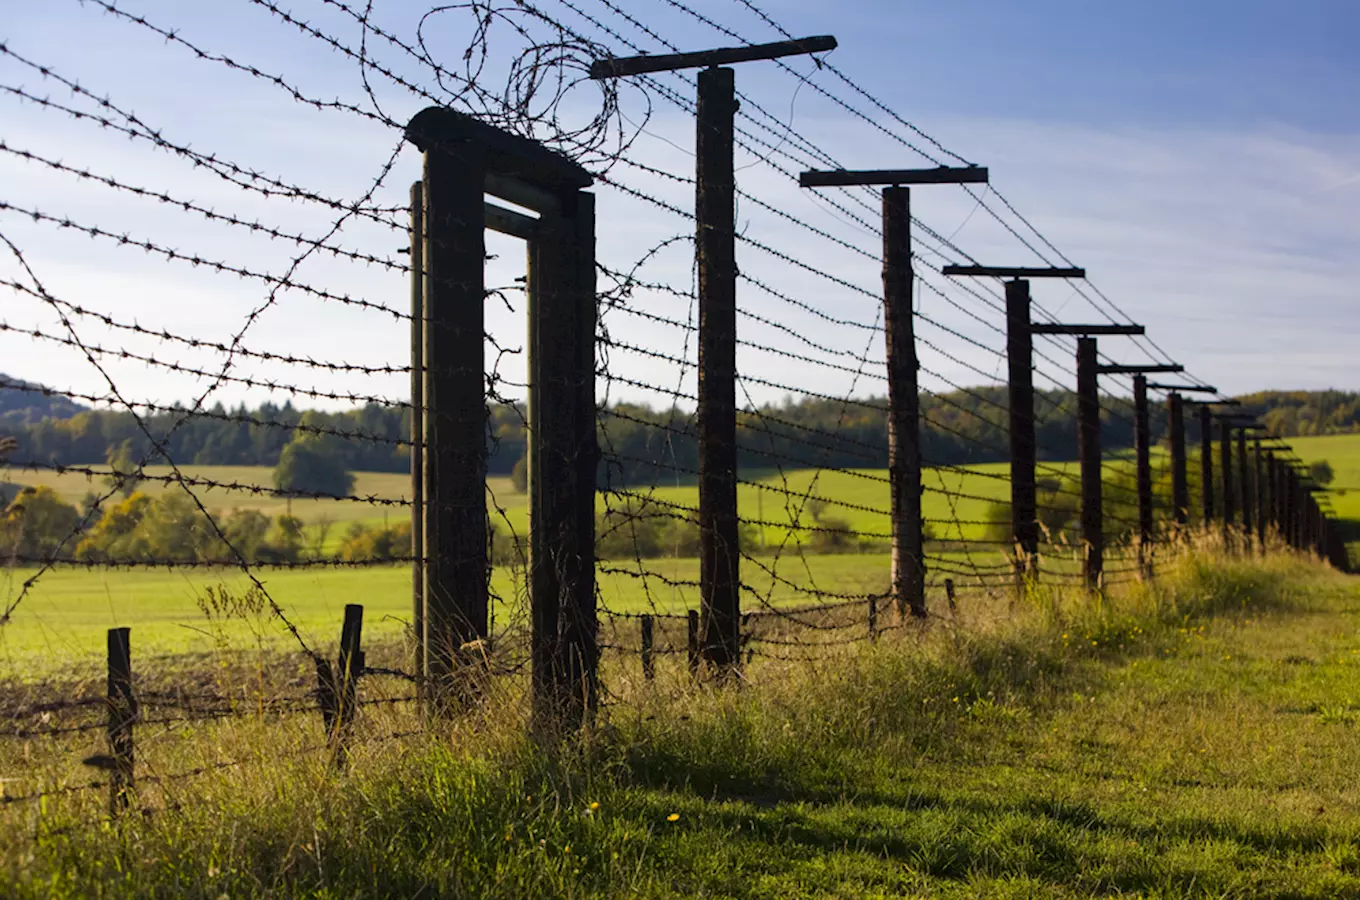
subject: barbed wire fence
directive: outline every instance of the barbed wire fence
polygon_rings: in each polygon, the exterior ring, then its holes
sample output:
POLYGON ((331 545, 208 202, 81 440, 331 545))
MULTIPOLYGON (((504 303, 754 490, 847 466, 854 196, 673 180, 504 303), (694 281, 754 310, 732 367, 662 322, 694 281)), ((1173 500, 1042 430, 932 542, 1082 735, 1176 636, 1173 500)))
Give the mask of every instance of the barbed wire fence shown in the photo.
MULTIPOLYGON (((490 692, 507 707, 532 706, 535 727, 582 721, 623 698, 625 680, 757 678, 760 665, 824 661, 851 646, 926 627, 907 614, 887 560, 901 536, 886 434, 890 415, 879 193, 864 186, 799 192, 802 171, 848 168, 795 112, 812 101, 865 128, 880 149, 921 165, 969 164, 818 54, 770 60, 773 75, 737 92, 732 131, 732 344, 729 542, 718 548, 705 502, 705 396, 720 373, 706 356, 701 220, 691 151, 677 142, 700 114, 700 80, 682 70, 593 79, 592 63, 682 51, 672 33, 750 48, 760 39, 798 40, 755 3, 738 0, 712 12, 675 0, 627 10, 607 0, 448 3, 409 20, 366 3, 241 1, 233 13, 278 41, 278 51, 229 49, 230 32, 157 18, 130 1, 82 0, 71 7, 90 24, 206 79, 275 103, 251 136, 203 130, 223 145, 205 152, 188 125, 136 113, 113 72, 76 77, 73 61, 40 59, 20 41, 0 41, 0 94, 26 124, 0 134, 0 161, 34 180, 0 197, 0 283, 12 298, 0 334, 32 344, 69 383, 41 386, 5 376, 0 389, 116 412, 127 451, 116 465, 76 456, 79 444, 9 447, 8 477, 90 486, 76 513, 39 524, 32 492, 11 503, 3 536, 12 580, 0 614, 0 637, 11 660, 33 660, 23 640, 89 663, 82 675, 0 679, 1 760, 39 738, 53 742, 39 760, 73 755, 82 765, 0 784, 0 805, 108 791, 115 812, 139 791, 267 760, 248 755, 165 771, 131 749, 225 722, 311 722, 296 753, 342 766, 357 747, 419 735, 490 692), (167 684, 153 673, 194 668, 186 653, 130 655, 128 629, 110 630, 107 656, 92 656, 71 623, 24 615, 68 572, 196 572, 197 632, 233 652, 244 621, 268 665, 236 662, 203 683, 167 684), (210 427, 226 460, 317 448, 390 476, 315 490, 194 463, 210 427), (444 153, 496 170, 513 152, 596 191, 599 212, 564 211, 512 178, 460 188, 429 161, 444 153), (348 604, 336 651, 333 622, 309 609, 287 571, 310 578, 376 573, 384 639, 362 641, 363 608, 348 604), (428 138, 423 185, 408 200, 417 110, 451 110, 471 138, 455 149, 428 138), (526 269, 506 262, 515 245, 479 236, 493 217, 500 232, 531 240, 526 269), (546 250, 534 236, 565 219, 591 229, 546 250), (268 153, 289 140, 341 160, 339 176, 304 153, 268 153), (157 515, 177 540, 157 547, 136 536, 157 515), (343 60, 346 95, 307 61, 343 60), (279 124, 291 115, 326 138, 313 147, 279 124), (713 604, 722 568, 739 573, 727 608, 713 604), (508 478, 517 447, 530 464, 524 493, 508 478), (363 717, 378 709, 403 711, 367 728, 363 717), (330 540, 329 522, 354 523, 342 541, 330 540), (81 757, 98 731, 109 751, 81 757), (280 513, 266 538, 258 511, 280 513), (484 206, 483 186, 510 206, 484 206), (394 513, 412 528, 373 521, 394 513)), ((1148 577, 1160 551, 1193 525, 1220 527, 1241 550, 1273 533, 1346 567, 1334 527, 1285 446, 1200 448, 1209 481, 1188 468, 1183 423, 1152 421, 1134 383, 1106 375, 1099 413, 1116 449, 1182 431, 1181 445, 1150 464, 1110 458, 1101 470, 1103 569, 1093 585, 1078 513, 1092 492, 1069 466, 1076 372, 1074 336, 1033 335, 1036 563, 1028 570, 1012 530, 1006 293, 998 280, 947 280, 947 263, 980 264, 956 239, 975 217, 1040 266, 1073 265, 996 187, 960 186, 953 229, 911 216, 914 352, 919 385, 920 605, 927 623, 971 602, 1008 606, 1026 581, 1101 590, 1148 577)), ((1133 324, 1110 298, 1084 278, 1068 288, 1103 324, 1133 324)), ((1174 362, 1153 340, 1133 335, 1131 346, 1153 366, 1174 362)), ((1059 313, 1033 301, 1033 320, 1055 325, 1059 313)))

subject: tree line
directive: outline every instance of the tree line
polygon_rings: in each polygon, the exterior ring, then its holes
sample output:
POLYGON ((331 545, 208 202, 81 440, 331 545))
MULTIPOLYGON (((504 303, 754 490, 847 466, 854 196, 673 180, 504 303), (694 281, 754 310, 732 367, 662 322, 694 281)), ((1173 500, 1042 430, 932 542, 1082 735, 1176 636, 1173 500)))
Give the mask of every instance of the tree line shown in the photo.
MULTIPOLYGON (((301 410, 289 404, 229 408, 218 405, 181 423, 182 412, 144 416, 144 424, 177 464, 277 467, 290 444, 304 444, 290 452, 303 455, 323 448, 347 471, 406 471, 408 465, 409 414, 403 409, 374 405, 340 411, 301 410)), ((804 397, 742 410, 738 426, 739 464, 757 469, 813 467, 881 468, 887 465, 886 398, 874 397, 839 400, 804 397)), ((599 441, 606 463, 601 469, 601 482, 613 484, 684 481, 697 470, 697 434, 690 410, 619 402, 600 412, 599 441)), ((14 461, 72 465, 104 463, 114 458, 158 462, 151 443, 128 412, 85 409, 63 418, 0 417, 0 434, 18 440, 14 461)), ((1008 460, 1007 389, 993 385, 921 397, 922 455, 928 464, 967 464, 1008 460)), ((1328 392, 1268 392, 1243 396, 1241 412, 1257 415, 1279 436, 1360 431, 1360 394, 1328 392)), ((1076 457, 1075 395, 1055 390, 1036 393, 1036 429, 1039 458, 1049 461, 1076 457)), ((488 472, 493 475, 523 475, 526 415, 521 405, 501 404, 488 406, 488 472)), ((1127 403, 1104 403, 1102 443, 1113 451, 1133 445, 1132 413, 1127 403)), ((1162 438, 1166 417, 1162 404, 1154 402, 1151 416, 1154 438, 1162 438)), ((1198 421, 1192 415, 1186 423, 1190 440, 1198 440, 1198 421)))

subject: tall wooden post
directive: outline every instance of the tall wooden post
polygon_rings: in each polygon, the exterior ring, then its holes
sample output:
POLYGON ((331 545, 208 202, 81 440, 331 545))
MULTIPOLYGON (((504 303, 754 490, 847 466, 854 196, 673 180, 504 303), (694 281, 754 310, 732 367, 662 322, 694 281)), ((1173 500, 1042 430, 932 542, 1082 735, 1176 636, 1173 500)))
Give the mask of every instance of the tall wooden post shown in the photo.
POLYGON ((1255 529, 1254 514, 1255 505, 1253 496, 1255 489, 1251 478, 1252 472, 1248 462, 1246 428, 1238 428, 1236 441, 1238 469, 1241 494, 1242 530, 1243 551, 1250 554, 1255 529))
POLYGON ((1012 533, 1016 547, 1016 576, 1019 589, 1038 575, 1037 464, 1037 446, 1034 407, 1033 366, 1033 339, 1031 327, 1031 297, 1029 280, 1015 279, 1005 283, 1007 325, 1007 353, 1008 371, 1012 533))
POLYGON ((596 317, 594 194, 569 190, 541 212, 535 236, 529 241, 526 285, 529 311, 529 445, 531 646, 535 726, 537 732, 572 731, 583 725, 596 704, 598 647, 594 570, 594 498, 597 451, 595 444, 594 346, 596 317))
POLYGON ((1280 461, 1276 460, 1276 455, 1266 450, 1266 494, 1270 499, 1270 511, 1269 528, 1278 533, 1282 517, 1281 513, 1280 492, 1280 461))
POLYGON ((1101 433, 1098 381, 1097 339, 1083 337, 1078 339, 1076 359, 1077 367, 1078 449, 1081 478, 1081 526, 1085 552, 1084 575, 1087 588, 1095 591, 1101 587, 1103 572, 1103 531, 1101 433))
POLYGON ((1172 474, 1172 491, 1174 518, 1177 525, 1183 528, 1189 525, 1190 508, 1186 441, 1184 415, 1184 401, 1182 395, 1177 392, 1171 392, 1168 397, 1170 454, 1172 474))
POLYGON ((1237 497, 1233 469, 1232 425, 1227 418, 1221 418, 1220 423, 1220 467, 1222 474, 1223 507, 1222 524, 1225 544, 1229 551, 1235 550, 1236 508, 1237 497))
POLYGON ((1150 427, 1146 376, 1138 374, 1133 377, 1135 459, 1138 504, 1139 538, 1139 560, 1144 577, 1150 577, 1154 519, 1152 475, 1150 457, 1150 427))
POLYGON ((1256 516, 1255 520, 1257 535, 1257 542, 1263 556, 1266 551, 1266 540, 1268 528, 1270 497, 1265 472, 1265 459, 1260 439, 1256 438, 1254 442, 1254 452, 1253 463, 1256 500, 1256 516))
POLYGON ((1282 496, 1284 512, 1284 519, 1282 527, 1282 534, 1287 544, 1292 548, 1297 549, 1298 545, 1297 509, 1298 503, 1298 489, 1297 478, 1292 468, 1282 462, 1281 466, 1282 486, 1282 496))
POLYGON ((889 186, 882 192, 883 214, 885 325, 889 401, 888 436, 892 525, 891 578, 899 615, 925 616, 925 568, 921 503, 921 456, 920 451, 918 365, 914 335, 913 290, 910 237, 910 188, 889 186))
POLYGON ((734 136, 735 97, 733 69, 713 66, 698 75, 696 205, 699 326, 698 421, 699 463, 700 575, 704 658, 717 670, 739 665, 740 575, 739 520, 737 506, 736 399, 736 306, 734 136))
MULTIPOLYGON (((413 658, 412 671, 422 676, 425 670, 424 636, 425 632, 425 568, 424 559, 425 537, 424 528, 425 494, 424 450, 426 438, 424 424, 425 395, 424 386, 424 294, 425 290, 424 269, 424 185, 418 180, 412 185, 410 200, 411 233, 410 256, 411 361, 410 384, 410 436, 411 512, 413 608, 412 616, 413 658)), ((423 677, 417 679, 417 692, 423 692, 423 677)))
POLYGON ((458 683, 460 647, 488 636, 488 524, 485 495, 487 436, 484 342, 484 204, 482 179, 468 174, 483 171, 477 143, 470 141, 460 144, 442 143, 426 148, 423 179, 426 189, 425 397, 427 438, 425 628, 427 689, 432 702, 442 707, 461 698, 464 686, 458 683))
POLYGON ((1201 481, 1203 523, 1206 531, 1212 527, 1215 514, 1213 446, 1212 411, 1206 406, 1201 406, 1199 412, 1201 439, 1200 443, 1201 481))
POLYGON ((125 627, 107 630, 107 737, 111 762, 109 769, 110 814, 115 817, 127 806, 134 781, 134 754, 133 727, 137 717, 137 705, 133 691, 130 655, 130 629, 125 627))

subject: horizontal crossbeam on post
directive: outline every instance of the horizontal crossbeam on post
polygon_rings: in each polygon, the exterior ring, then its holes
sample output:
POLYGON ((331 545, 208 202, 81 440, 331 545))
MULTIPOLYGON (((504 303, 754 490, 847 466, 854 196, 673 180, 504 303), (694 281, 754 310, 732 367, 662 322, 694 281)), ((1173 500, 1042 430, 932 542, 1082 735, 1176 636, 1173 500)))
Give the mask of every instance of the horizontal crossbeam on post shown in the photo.
POLYGON ((1215 387, 1198 385, 1181 385, 1165 383, 1157 383, 1149 382, 1147 386, 1149 389, 1171 391, 1182 393, 1206 393, 1217 394, 1219 390, 1215 387))
POLYGON ((485 227, 497 232, 525 240, 532 240, 538 233, 540 220, 486 201, 484 208, 485 227))
POLYGON ((989 177, 988 168, 978 166, 956 167, 940 166, 926 169, 876 170, 811 170, 800 173, 799 182, 801 187, 819 187, 938 184, 987 184, 989 177))
POLYGON ((1031 333, 1037 335, 1098 336, 1141 336, 1146 334, 1145 327, 1140 325, 1117 325, 1113 324, 1099 325, 1065 324, 1050 324, 1044 323, 1031 325, 1031 333))
POLYGON ((834 37, 827 35, 772 43, 685 53, 649 55, 619 58, 598 59, 592 63, 589 72, 591 78, 596 80, 657 72, 725 65, 732 63, 772 59, 834 50, 839 45, 834 37))
POLYGON ((947 265, 942 268, 942 275, 950 277, 987 277, 1010 278, 1051 278, 1084 279, 1087 271, 1083 268, 1029 267, 1003 267, 947 265))
POLYGON ((1172 373, 1184 372, 1184 366, 1177 364, 1122 365, 1115 364, 1097 366, 1098 374, 1114 375, 1172 373))
POLYGON ((1219 400, 1202 401, 1202 405, 1209 406, 1217 405, 1218 406, 1227 406, 1234 407, 1242 405, 1242 401, 1235 399, 1217 399, 1219 400))

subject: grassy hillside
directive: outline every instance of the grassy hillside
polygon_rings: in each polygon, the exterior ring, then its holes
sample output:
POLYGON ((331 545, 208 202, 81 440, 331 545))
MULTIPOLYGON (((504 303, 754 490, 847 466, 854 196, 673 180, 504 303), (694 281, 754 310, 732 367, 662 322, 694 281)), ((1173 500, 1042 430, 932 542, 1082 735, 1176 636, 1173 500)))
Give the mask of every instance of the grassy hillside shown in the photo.
MULTIPOLYGON (((1087 896, 1328 898, 1360 895, 1360 796, 1352 774, 1360 765, 1355 584, 1286 559, 1227 563, 1198 558, 1167 572, 1161 594, 1119 594, 1096 606, 1071 598, 1034 607, 969 609, 957 623, 848 649, 829 661, 758 666, 740 691, 692 691, 677 680, 645 687, 615 680, 603 728, 575 751, 536 748, 521 737, 519 708, 493 706, 471 741, 466 729, 383 742, 392 722, 365 711, 365 742, 345 774, 329 770, 314 749, 314 715, 295 727, 226 723, 198 759, 243 762, 142 792, 146 811, 117 828, 101 827, 101 796, 75 793, 36 810, 21 804, 0 807, 0 894, 16 897, 139 896, 516 897, 1083 897, 1087 896)), ((139 746, 139 763, 165 773, 194 763, 186 728, 139 746)))
MULTIPOLYGON (((884 533, 889 529, 887 471, 866 469, 850 471, 795 470, 784 473, 770 471, 743 473, 743 478, 766 485, 766 490, 747 483, 739 486, 738 501, 741 516, 776 523, 810 520, 802 494, 829 500, 829 513, 845 520, 856 530, 884 533)), ((955 521, 980 522, 990 500, 1008 498, 1007 464, 987 464, 957 469, 929 470, 923 476, 925 513, 938 538, 957 539, 979 536, 976 526, 955 526, 955 521)), ((400 507, 373 506, 356 502, 282 498, 206 487, 195 491, 210 509, 252 508, 273 516, 288 510, 312 526, 324 517, 334 524, 328 544, 334 544, 348 523, 357 521, 369 524, 399 521, 410 513, 400 507)), ((89 491, 102 489, 100 480, 73 473, 33 472, 0 469, 0 480, 23 485, 50 484, 68 503, 79 504, 89 491)), ((487 484, 493 525, 524 533, 527 527, 526 496, 515 492, 509 478, 489 478, 487 484)), ((262 467, 182 466, 184 475, 226 483, 271 486, 272 470, 262 467)), ((409 496, 409 477, 400 473, 356 473, 354 495, 401 500, 409 496)), ((630 486, 629 490, 649 494, 665 502, 697 508, 698 494, 693 482, 654 487, 630 486)), ((181 488, 148 481, 139 488, 151 495, 181 488)), ((777 543, 787 530, 774 525, 764 530, 767 543, 777 543)), ((147 467, 148 475, 166 475, 169 467, 147 467)), ((1066 463, 1045 466, 1046 473, 1066 470, 1066 463)), ((603 511, 607 501, 602 495, 596 504, 603 511)))

